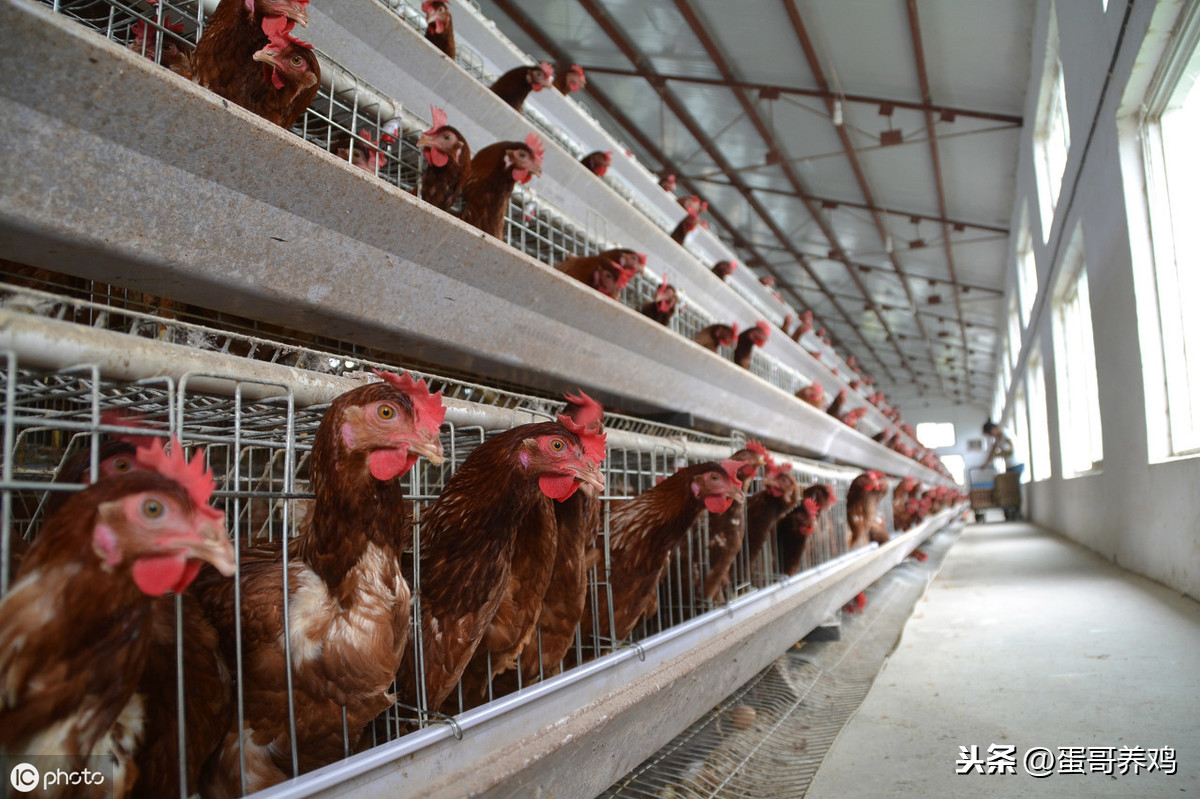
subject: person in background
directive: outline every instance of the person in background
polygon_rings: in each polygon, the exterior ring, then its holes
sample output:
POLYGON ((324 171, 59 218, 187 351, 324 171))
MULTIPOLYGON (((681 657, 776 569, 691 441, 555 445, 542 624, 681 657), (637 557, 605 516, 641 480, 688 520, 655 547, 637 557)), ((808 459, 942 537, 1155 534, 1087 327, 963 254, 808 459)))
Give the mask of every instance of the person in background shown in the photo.
POLYGON ((984 461, 985 465, 991 465, 996 458, 1003 458, 1006 471, 1020 471, 1024 466, 1016 462, 1013 443, 998 425, 989 420, 983 424, 983 432, 992 438, 992 445, 984 461))

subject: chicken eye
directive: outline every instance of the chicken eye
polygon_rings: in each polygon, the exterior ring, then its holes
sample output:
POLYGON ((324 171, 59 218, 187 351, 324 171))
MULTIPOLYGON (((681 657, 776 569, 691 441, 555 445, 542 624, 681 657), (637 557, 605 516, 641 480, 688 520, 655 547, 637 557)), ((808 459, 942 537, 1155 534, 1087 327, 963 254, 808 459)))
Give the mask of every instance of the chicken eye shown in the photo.
POLYGON ((304 61, 302 57, 298 55, 293 55, 290 60, 293 67, 299 67, 303 65, 304 61))
POLYGON ((396 410, 392 405, 380 405, 377 411, 379 417, 384 420, 390 420, 394 418, 396 414, 396 410))
POLYGON ((565 447, 565 443, 560 439, 553 439, 550 443, 550 448, 556 452, 561 452, 565 447))
POLYGON ((164 504, 155 499, 146 499, 142 505, 142 513, 148 518, 154 519, 161 517, 165 510, 164 504))

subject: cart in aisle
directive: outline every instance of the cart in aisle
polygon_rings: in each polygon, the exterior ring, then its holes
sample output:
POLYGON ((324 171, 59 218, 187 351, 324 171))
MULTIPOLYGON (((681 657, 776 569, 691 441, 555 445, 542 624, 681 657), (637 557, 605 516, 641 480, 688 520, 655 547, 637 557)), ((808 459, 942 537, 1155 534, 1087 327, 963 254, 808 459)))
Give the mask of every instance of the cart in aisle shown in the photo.
POLYGON ((1007 521, 1017 520, 1021 518, 1021 500, 1019 488, 1019 479, 1024 466, 1019 466, 998 474, 993 468, 985 467, 970 470, 970 501, 976 522, 984 522, 984 513, 987 509, 995 507, 1001 508, 1007 521))

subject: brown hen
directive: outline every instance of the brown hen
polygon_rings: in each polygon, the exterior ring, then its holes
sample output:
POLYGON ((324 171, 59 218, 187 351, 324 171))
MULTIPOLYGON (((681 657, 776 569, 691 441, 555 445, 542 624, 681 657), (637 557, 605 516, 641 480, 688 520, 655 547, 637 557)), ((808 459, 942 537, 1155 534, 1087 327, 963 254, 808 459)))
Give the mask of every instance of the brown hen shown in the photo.
MULTIPOLYGON (((438 713, 460 678, 484 636, 494 631, 498 638, 506 635, 505 618, 491 625, 509 592, 515 552, 529 552, 523 538, 531 532, 544 536, 553 524, 553 509, 546 500, 565 501, 584 485, 598 492, 603 489, 603 476, 586 455, 580 438, 560 421, 522 425, 488 439, 474 449, 446 484, 436 502, 423 514, 419 545, 421 633, 423 683, 418 685, 418 671, 413 650, 403 659, 396 680, 398 701, 415 708, 419 697, 423 692, 427 710, 438 713)), ((553 564, 554 551, 543 554, 544 561, 553 564)), ((526 614, 524 609, 509 605, 512 611, 526 614)))
POLYGON ((537 92, 553 84, 553 70, 548 63, 543 62, 538 65, 515 67, 497 78, 490 89, 515 110, 520 111, 526 98, 531 91, 537 92))
POLYGON ((156 726, 145 721, 156 712, 167 713, 174 724, 174 705, 149 709, 138 688, 156 647, 154 607, 162 594, 184 592, 205 560, 226 576, 234 574, 234 554, 220 513, 207 504, 215 485, 199 453, 189 464, 176 441, 169 456, 157 440, 136 453, 142 468, 106 478, 70 496, 45 525, 26 556, 13 586, 0 603, 0 671, 7 687, 0 697, 0 750, 9 755, 61 755, 71 757, 79 770, 88 756, 114 757, 114 784, 102 786, 104 796, 126 797, 138 776, 138 766, 132 761, 156 726))
MULTIPOLYGON (((724 513, 743 496, 739 471, 745 464, 731 459, 718 462, 707 462, 686 467, 635 498, 620 503, 611 512, 609 520, 609 540, 610 560, 606 584, 598 587, 595 598, 589 595, 584 615, 585 641, 607 647, 627 637, 641 618, 657 606, 657 587, 672 552, 685 541, 689 529, 705 509, 713 513, 724 513), (611 625, 607 610, 610 599, 614 614, 611 625), (590 620, 594 618, 599 622, 593 630, 590 620)), ((598 547, 589 554, 589 564, 603 565, 603 551, 598 547)))
POLYGON ((426 16, 427 25, 425 38, 450 58, 454 59, 456 55, 456 48, 452 17, 449 5, 445 0, 426 0, 422 4, 422 11, 426 16))
POLYGON ((426 163, 421 184, 421 198, 443 211, 450 211, 462 192, 471 171, 471 152, 464 136, 455 128, 448 125, 447 115, 443 109, 431 106, 432 122, 431 128, 423 133, 416 145, 422 152, 426 163))
POLYGON ((244 723, 228 728, 221 748, 204 772, 204 796, 241 796, 243 782, 251 793, 293 776, 287 685, 289 651, 299 773, 307 772, 340 758, 347 747, 353 750, 364 727, 393 701, 388 691, 408 638, 410 589, 401 572, 400 557, 411 541, 411 510, 399 478, 423 455, 436 464, 443 462, 438 432, 445 413, 439 396, 408 376, 378 373, 385 379, 342 394, 332 402, 315 435, 309 466, 314 497, 307 526, 286 549, 271 545, 243 551, 240 565, 241 641, 235 636, 237 607, 232 584, 196 583, 200 599, 219 630, 226 662, 232 666, 241 647, 244 723), (239 740, 247 772, 240 774, 239 740), (284 618, 285 567, 288 617, 284 618))
POLYGON ((524 142, 505 141, 492 144, 482 149, 471 159, 469 175, 463 186, 463 201, 462 220, 503 241, 505 219, 514 183, 527 183, 535 176, 541 176, 544 146, 537 134, 529 134, 524 142))

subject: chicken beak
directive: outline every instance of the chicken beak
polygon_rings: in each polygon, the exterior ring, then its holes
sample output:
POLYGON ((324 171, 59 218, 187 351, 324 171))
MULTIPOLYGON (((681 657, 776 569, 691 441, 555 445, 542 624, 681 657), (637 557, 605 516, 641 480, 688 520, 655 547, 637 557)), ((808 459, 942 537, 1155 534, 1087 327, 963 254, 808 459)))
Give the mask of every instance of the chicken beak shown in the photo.
POLYGON ((444 463, 445 459, 440 441, 436 435, 428 435, 409 442, 408 441, 410 452, 426 458, 433 466, 438 466, 444 463))
POLYGON ((303 2, 297 2, 288 4, 284 13, 285 17, 299 25, 306 28, 308 23, 307 8, 307 0, 303 2))
POLYGON ((418 149, 433 148, 435 147, 434 141, 426 135, 422 135, 418 140, 416 145, 418 149))
POLYGON ((589 495, 597 496, 603 493, 605 489, 605 479, 599 467, 588 460, 585 466, 576 470, 576 477, 582 484, 581 488, 586 491, 589 495))
POLYGON ((198 528, 196 535, 178 539, 172 543, 185 551, 190 559, 202 560, 209 563, 224 576, 232 576, 236 569, 235 553, 232 543, 226 534, 223 520, 204 521, 198 528))
POLYGON ((264 48, 254 53, 252 57, 254 61, 277 67, 278 63, 276 60, 276 53, 272 52, 269 48, 264 47, 264 48))

